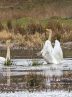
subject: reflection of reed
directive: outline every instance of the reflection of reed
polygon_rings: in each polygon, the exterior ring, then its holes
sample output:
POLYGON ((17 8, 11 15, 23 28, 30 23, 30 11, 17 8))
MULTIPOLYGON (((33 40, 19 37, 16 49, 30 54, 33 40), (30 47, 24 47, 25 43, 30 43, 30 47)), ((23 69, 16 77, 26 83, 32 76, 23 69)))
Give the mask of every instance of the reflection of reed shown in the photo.
MULTIPOLYGON (((5 81, 3 80, 1 80, 3 84, 0 83, 0 90, 3 91, 21 91, 19 90, 23 91, 21 90, 25 91, 23 90, 34 91, 40 91, 44 90, 47 91, 48 89, 51 90, 63 90, 63 89, 68 91, 72 91, 72 71, 66 71, 68 70, 63 71, 63 75, 59 76, 57 76, 53 75, 55 76, 44 75, 46 74, 42 71, 31 71, 33 70, 29 71, 26 71, 27 73, 23 75, 17 75, 19 76, 15 75, 17 76, 11 76, 12 73, 11 72, 9 66, 6 70, 4 77, 5 75, 5 81), (7 80, 6 78, 7 76, 7 80), (6 81, 6 85, 5 83, 6 81)), ((16 73, 15 71, 14 73, 16 73)))
POLYGON ((44 75, 33 73, 29 73, 27 76, 27 81, 26 79, 27 85, 28 90, 29 89, 34 89, 32 90, 37 89, 43 89, 45 86, 45 81, 46 79, 44 75))
POLYGON ((10 86, 10 67, 7 67, 7 85, 10 86))

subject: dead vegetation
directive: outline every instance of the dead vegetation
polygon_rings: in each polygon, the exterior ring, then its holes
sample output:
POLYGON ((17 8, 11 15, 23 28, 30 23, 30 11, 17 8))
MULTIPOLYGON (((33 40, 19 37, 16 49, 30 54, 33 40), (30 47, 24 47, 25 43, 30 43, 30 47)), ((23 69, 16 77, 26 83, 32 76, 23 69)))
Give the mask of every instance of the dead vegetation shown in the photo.
POLYGON ((12 34, 11 33, 6 31, 7 30, 2 30, 0 33, 0 40, 5 40, 12 39, 12 34))
POLYGON ((40 48, 44 45, 43 44, 45 41, 46 40, 48 39, 49 32, 46 32, 46 29, 51 29, 53 33, 52 36, 52 42, 56 41, 54 40, 56 39, 60 40, 62 42, 72 41, 72 29, 70 25, 63 25, 65 24, 58 22, 60 21, 53 20, 52 20, 48 21, 48 22, 44 27, 43 25, 38 23, 39 24, 35 23, 30 23, 24 26, 17 24, 13 26, 12 22, 10 21, 8 21, 5 27, 1 24, 3 23, 0 23, 0 29, 1 27, 0 34, 0 40, 3 41, 8 40, 6 39, 11 39, 13 43, 16 43, 20 45, 18 46, 23 46, 27 48, 40 48))
POLYGON ((72 17, 72 12, 71 8, 72 10, 71 4, 72 6, 72 0, 0 0, 0 19, 15 19, 13 18, 17 19, 25 16, 34 17, 40 18, 49 17, 55 16, 66 17, 72 17))

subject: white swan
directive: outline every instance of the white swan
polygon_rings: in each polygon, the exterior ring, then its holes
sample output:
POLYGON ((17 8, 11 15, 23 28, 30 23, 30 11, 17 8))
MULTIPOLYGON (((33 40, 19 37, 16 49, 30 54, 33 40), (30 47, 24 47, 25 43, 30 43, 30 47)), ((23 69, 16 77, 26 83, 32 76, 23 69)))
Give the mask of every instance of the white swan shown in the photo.
POLYGON ((8 60, 10 60, 10 47, 9 43, 10 45, 10 40, 7 40, 6 43, 7 47, 7 51, 6 58, 2 57, 0 57, 0 63, 3 64, 8 60))
POLYGON ((50 41, 49 40, 45 42, 47 43, 44 44, 48 43, 47 44, 47 49, 46 46, 45 44, 44 46, 44 47, 41 51, 42 56, 45 60, 47 63, 52 63, 57 64, 57 62, 53 55, 52 56, 53 49, 50 41))
POLYGON ((63 58, 63 54, 62 50, 60 46, 60 42, 57 40, 55 40, 55 44, 54 48, 52 47, 51 40, 52 30, 51 29, 47 29, 47 31, 51 32, 49 34, 49 39, 47 40, 46 41, 42 50, 41 51, 42 56, 48 64, 49 63, 57 64, 61 62, 63 58))

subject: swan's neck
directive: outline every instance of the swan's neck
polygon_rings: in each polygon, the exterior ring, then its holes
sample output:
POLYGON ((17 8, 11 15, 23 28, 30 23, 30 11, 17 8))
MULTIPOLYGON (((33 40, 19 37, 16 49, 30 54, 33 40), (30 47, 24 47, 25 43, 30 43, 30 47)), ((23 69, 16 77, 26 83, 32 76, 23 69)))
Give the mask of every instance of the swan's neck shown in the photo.
POLYGON ((6 60, 10 60, 10 47, 11 46, 7 45, 7 51, 6 60))
POLYGON ((52 32, 49 32, 49 36, 48 40, 50 40, 51 42, 52 32))

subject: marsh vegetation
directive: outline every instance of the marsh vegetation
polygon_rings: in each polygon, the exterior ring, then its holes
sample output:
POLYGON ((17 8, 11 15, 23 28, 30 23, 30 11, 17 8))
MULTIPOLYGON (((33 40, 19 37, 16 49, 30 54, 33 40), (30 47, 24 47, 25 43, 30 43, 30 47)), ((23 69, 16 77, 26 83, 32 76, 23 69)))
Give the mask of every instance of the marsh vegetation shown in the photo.
POLYGON ((0 24, 0 36, 3 43, 4 39, 3 41, 3 35, 6 35, 7 37, 9 36, 11 40, 12 38, 12 42, 20 46, 23 46, 27 48, 31 47, 32 48, 38 48, 42 47, 44 42, 48 39, 49 32, 46 32, 47 27, 48 29, 52 29, 53 32, 52 37, 52 39, 53 43, 56 38, 62 42, 65 42, 72 41, 72 19, 60 18, 55 17, 57 18, 44 19, 40 20, 42 19, 37 19, 35 20, 31 18, 23 18, 15 20, 12 21, 12 20, 5 21, 4 24, 2 21, 0 24))

